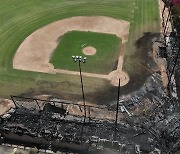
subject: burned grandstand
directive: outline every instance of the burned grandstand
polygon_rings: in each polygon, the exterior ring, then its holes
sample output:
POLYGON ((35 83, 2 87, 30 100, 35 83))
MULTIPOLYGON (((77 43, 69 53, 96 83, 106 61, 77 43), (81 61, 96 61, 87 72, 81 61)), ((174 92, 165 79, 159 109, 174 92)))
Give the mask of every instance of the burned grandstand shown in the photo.
MULTIPOLYGON (((93 117, 93 110, 97 110, 100 114, 103 110, 108 111, 106 108, 98 108, 91 106, 86 106, 86 108, 90 108, 88 116, 89 117, 79 116, 68 111, 69 106, 73 106, 69 102, 52 100, 44 100, 27 98, 12 96, 15 107, 10 109, 7 113, 1 116, 0 122, 1 144, 6 145, 17 145, 27 147, 35 147, 42 151, 46 152, 46 150, 55 151, 53 152, 60 151, 78 153, 88 153, 104 152, 110 148, 111 152, 124 153, 128 152, 131 153, 140 153, 159 152, 173 154, 179 151, 180 143, 180 122, 179 105, 176 99, 172 98, 166 98, 159 104, 149 113, 144 115, 143 117, 135 116, 130 116, 128 115, 121 120, 121 122, 116 123, 116 120, 93 117)), ((72 104, 80 109, 78 110, 83 112, 83 106, 78 104, 72 104)))
MULTIPOLYGON (((113 150, 124 152, 128 150, 128 151, 135 152, 135 143, 137 143, 137 148, 140 143, 147 142, 147 135, 143 135, 143 128, 132 128, 129 124, 125 123, 115 123, 115 121, 106 119, 98 119, 94 117, 87 116, 85 120, 83 116, 72 115, 66 112, 70 104, 62 101, 51 101, 36 99, 25 98, 12 96, 15 107, 9 110, 6 114, 1 117, 1 125, 0 129, 1 137, 1 143, 6 144, 13 144, 26 146, 31 147, 36 147, 40 149, 50 150, 55 152, 59 150, 60 151, 83 153, 84 152, 103 151, 104 148, 109 148, 113 150), (144 139, 138 141, 137 136, 142 133, 144 139), (133 135, 135 139, 130 140, 133 135)), ((82 106, 77 104, 72 105, 77 107, 81 110, 82 106)), ((148 151, 148 145, 144 145, 144 149, 148 151)), ((97 108, 98 111, 106 110, 104 108, 97 108)), ((95 108, 97 107, 89 106, 85 106, 88 108, 95 108)))

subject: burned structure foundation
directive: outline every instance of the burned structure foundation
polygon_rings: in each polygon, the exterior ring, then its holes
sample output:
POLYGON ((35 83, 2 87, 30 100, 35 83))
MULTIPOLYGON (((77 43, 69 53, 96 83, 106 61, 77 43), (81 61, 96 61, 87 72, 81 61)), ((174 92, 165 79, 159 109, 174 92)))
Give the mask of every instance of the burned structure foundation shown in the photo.
POLYGON ((62 101, 52 101, 14 97, 12 97, 15 104, 15 108, 11 108, 7 113, 1 116, 0 123, 1 144, 6 145, 18 145, 26 147, 35 147, 39 149, 50 150, 55 152, 60 151, 76 153, 95 153, 98 151, 105 152, 108 148, 108 152, 111 152, 124 154, 128 152, 131 154, 142 152, 144 154, 152 152, 160 152, 163 154, 169 153, 170 154, 178 154, 180 147, 180 115, 178 111, 180 108, 177 100, 167 98, 162 101, 161 105, 156 106, 150 113, 143 116, 128 116, 115 124, 115 120, 96 119, 92 117, 87 117, 84 121, 84 116, 73 115, 67 112, 67 107, 69 104, 62 101))
POLYGON ((34 100, 16 97, 12 97, 15 105, 15 108, 10 109, 5 115, 1 116, 0 125, 1 143, 6 144, 13 144, 26 146, 31 147, 36 147, 39 149, 45 149, 55 151, 68 151, 81 153, 84 151, 91 151, 102 150, 106 148, 117 151, 122 151, 128 149, 134 152, 134 141, 130 142, 128 141, 133 135, 137 134, 139 130, 133 129, 130 125, 121 123, 117 123, 117 127, 115 131, 114 121, 99 120, 91 118, 88 118, 84 120, 84 116, 79 116, 71 115, 66 112, 67 104, 61 102, 53 101, 49 101, 34 99, 34 100), (128 143, 127 145, 124 143, 128 143))

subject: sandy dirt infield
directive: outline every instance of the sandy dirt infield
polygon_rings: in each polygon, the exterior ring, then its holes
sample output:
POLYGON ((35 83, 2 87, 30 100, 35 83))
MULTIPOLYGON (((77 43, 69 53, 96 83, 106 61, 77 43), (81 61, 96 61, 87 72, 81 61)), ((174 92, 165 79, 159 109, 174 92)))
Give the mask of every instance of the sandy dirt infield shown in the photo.
MULTIPOLYGON (((13 68, 16 69, 32 71, 39 72, 54 73, 79 74, 79 72, 69 71, 57 69, 54 69, 53 65, 49 63, 51 56, 59 43, 60 37, 69 31, 76 30, 83 31, 102 32, 100 33, 114 34, 122 39, 122 46, 125 46, 125 44, 128 40, 129 29, 130 27, 130 23, 126 21, 112 18, 103 16, 89 16, 87 17, 79 16, 77 17, 73 17, 57 21, 47 25, 37 30, 26 38, 19 47, 14 57, 13 62, 13 68)), ((117 70, 112 72, 108 75, 97 74, 91 73, 83 73, 83 75, 88 76, 109 79, 112 84, 117 86, 117 81, 111 81, 113 80, 117 80, 120 76, 121 80, 121 87, 129 82, 129 75, 124 72, 122 72, 122 68, 124 56, 120 50, 120 55, 117 70)))

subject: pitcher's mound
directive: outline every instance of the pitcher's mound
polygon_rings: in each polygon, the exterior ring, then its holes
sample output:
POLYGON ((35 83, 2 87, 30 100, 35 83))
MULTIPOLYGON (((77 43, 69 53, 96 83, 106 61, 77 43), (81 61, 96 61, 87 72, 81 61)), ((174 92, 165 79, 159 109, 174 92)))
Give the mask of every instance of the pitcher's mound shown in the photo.
POLYGON ((83 48, 83 53, 86 55, 95 55, 96 53, 96 48, 95 48, 91 46, 86 46, 88 47, 83 48))

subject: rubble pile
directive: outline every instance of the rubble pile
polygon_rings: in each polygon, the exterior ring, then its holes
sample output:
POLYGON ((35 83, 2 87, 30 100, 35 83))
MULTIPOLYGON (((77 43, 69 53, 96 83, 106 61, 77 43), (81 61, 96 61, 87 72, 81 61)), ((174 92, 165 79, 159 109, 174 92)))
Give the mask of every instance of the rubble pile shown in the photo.
MULTIPOLYGON (((179 111, 180 107, 176 98, 162 97, 162 101, 156 100, 157 104, 152 106, 146 114, 140 115, 130 115, 123 113, 127 115, 122 120, 117 122, 117 127, 115 127, 115 122, 112 120, 105 120, 89 119, 84 121, 84 117, 71 115, 66 113, 65 109, 60 108, 60 104, 58 108, 61 112, 57 112, 57 108, 53 107, 48 101, 43 103, 43 106, 39 105, 40 108, 36 108, 37 106, 31 104, 31 108, 22 106, 10 109, 9 111, 0 118, 0 123, 1 143, 23 145, 33 147, 35 146, 39 149, 48 149, 54 151, 70 151, 75 153, 85 151, 93 152, 98 150, 103 151, 109 149, 115 152, 126 153, 128 152, 133 154, 136 153, 157 153, 157 152, 173 154, 180 151, 178 151, 180 147, 179 141, 180 135, 180 116, 179 111)), ((127 104, 127 110, 131 111, 127 104)), ((19 99, 16 104, 20 103, 19 99)), ((26 104, 29 102, 22 102, 26 104)))
MULTIPOLYGON (((137 134, 142 130, 135 128, 131 127, 128 123, 118 123, 115 129, 114 121, 110 121, 96 120, 91 119, 87 121, 84 121, 84 117, 79 117, 60 112, 61 113, 52 112, 52 110, 47 109, 49 103, 45 102, 48 104, 44 104, 43 110, 38 110, 32 106, 27 108, 21 107, 9 110, 6 114, 1 117, 0 123, 0 132, 2 136, 1 142, 6 143, 14 143, 26 146, 35 146, 38 148, 42 148, 49 149, 55 151, 61 149, 61 150, 74 151, 82 150, 91 151, 99 149, 102 150, 106 148, 114 149, 116 151, 135 151, 135 146, 139 144, 136 138, 132 139, 131 140, 132 136, 137 134), (18 137, 22 137, 21 139, 18 137)), ((146 137, 140 142, 146 141, 148 137, 146 137)))
POLYGON ((144 124, 149 131, 150 135, 151 144, 155 146, 157 148, 161 149, 162 152, 172 154, 180 152, 180 114, 179 112, 180 106, 177 100, 178 99, 168 99, 167 101, 166 99, 162 105, 157 107, 149 116, 149 120, 146 122, 144 124))

